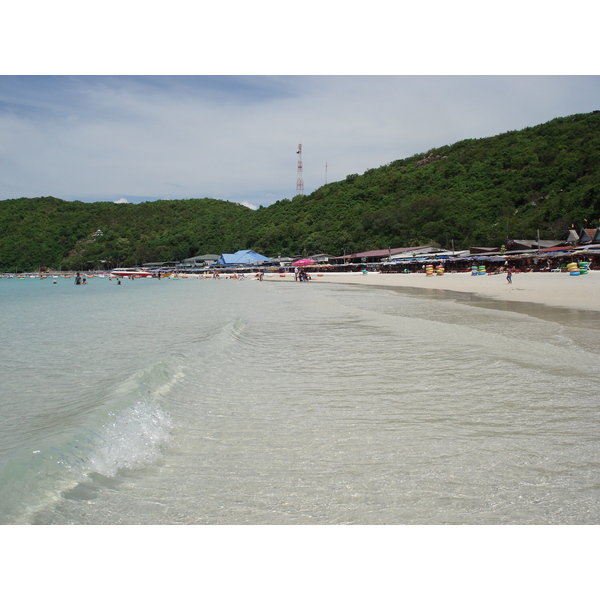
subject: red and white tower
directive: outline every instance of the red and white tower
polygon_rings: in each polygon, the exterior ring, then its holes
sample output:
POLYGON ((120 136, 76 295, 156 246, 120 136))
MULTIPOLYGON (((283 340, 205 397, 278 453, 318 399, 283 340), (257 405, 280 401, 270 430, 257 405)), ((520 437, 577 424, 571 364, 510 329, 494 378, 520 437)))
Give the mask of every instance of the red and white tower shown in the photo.
POLYGON ((302 164, 302 144, 298 144, 298 148, 297 152, 298 156, 297 176, 296 189, 296 195, 304 195, 303 169, 302 164))

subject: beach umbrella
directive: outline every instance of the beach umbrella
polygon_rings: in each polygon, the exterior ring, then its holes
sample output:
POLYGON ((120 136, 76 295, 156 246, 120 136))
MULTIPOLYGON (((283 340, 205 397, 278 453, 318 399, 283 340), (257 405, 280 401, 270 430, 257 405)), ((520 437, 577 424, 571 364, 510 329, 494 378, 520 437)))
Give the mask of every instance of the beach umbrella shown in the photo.
POLYGON ((296 267, 297 266, 299 267, 312 265, 313 264, 318 262, 312 259, 307 258, 305 259, 300 259, 292 263, 292 266, 296 267))

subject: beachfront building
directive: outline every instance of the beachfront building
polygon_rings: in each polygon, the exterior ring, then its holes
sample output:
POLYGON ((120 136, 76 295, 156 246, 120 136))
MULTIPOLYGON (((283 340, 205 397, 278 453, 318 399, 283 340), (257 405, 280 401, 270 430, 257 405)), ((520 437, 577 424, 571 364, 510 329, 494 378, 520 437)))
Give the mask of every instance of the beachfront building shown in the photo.
POLYGON ((164 261, 162 262, 151 262, 142 264, 142 268, 145 270, 155 271, 164 270, 171 270, 175 269, 178 263, 177 261, 164 261))
POLYGON ((486 247, 470 247, 470 255, 498 254, 513 253, 542 250, 567 245, 564 240, 514 240, 508 240, 504 246, 486 247))
POLYGON ((218 258, 214 264, 215 266, 226 267, 248 267, 267 264, 271 264, 271 259, 252 250, 241 250, 233 254, 225 253, 218 258))
POLYGON ((567 244, 576 245, 579 241, 579 235, 574 229, 570 229, 569 231, 569 235, 567 238, 566 242, 567 244))
POLYGON ((539 250, 561 246, 565 244, 564 240, 509 240, 506 245, 506 251, 529 250, 539 250))
POLYGON ((600 244, 600 227, 594 228, 582 228, 578 234, 574 229, 569 229, 569 235, 565 243, 575 246, 579 245, 581 246, 593 244, 600 244))
POLYGON ((349 254, 345 254, 341 256, 333 257, 331 261, 338 264, 353 263, 379 263, 390 259, 399 255, 403 255, 407 253, 412 256, 427 254, 433 252, 440 252, 438 247, 430 246, 423 246, 396 248, 389 248, 349 254))
POLYGON ((179 263, 182 266, 188 268, 203 268, 212 264, 220 258, 220 255, 210 254, 206 254, 185 259, 179 263))
POLYGON ((335 258, 333 255, 327 254, 317 254, 307 257, 315 261, 320 264, 327 263, 328 263, 335 258))
POLYGON ((292 257, 283 257, 279 255, 277 258, 273 257, 270 259, 273 266, 287 266, 292 263, 295 259, 292 257))
POLYGON ((402 252, 398 252, 391 255, 389 259, 391 261, 419 258, 428 258, 449 257, 460 253, 449 250, 432 246, 424 246, 417 249, 408 249, 402 252))
POLYGON ((181 261, 168 261, 144 263, 142 267, 149 270, 156 271, 182 271, 205 268, 209 265, 214 263, 219 257, 219 255, 209 254, 188 258, 181 261))
POLYGON ((589 229, 583 228, 579 234, 577 243, 579 245, 600 244, 600 227, 594 229, 589 229))

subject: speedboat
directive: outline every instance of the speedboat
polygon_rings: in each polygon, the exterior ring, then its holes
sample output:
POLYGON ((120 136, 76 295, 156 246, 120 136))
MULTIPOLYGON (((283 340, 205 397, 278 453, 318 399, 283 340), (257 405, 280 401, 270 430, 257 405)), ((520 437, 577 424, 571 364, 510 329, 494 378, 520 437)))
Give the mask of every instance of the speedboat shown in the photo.
POLYGON ((142 278, 153 277, 153 273, 139 268, 119 268, 110 272, 110 277, 116 278, 120 277, 125 278, 142 278))

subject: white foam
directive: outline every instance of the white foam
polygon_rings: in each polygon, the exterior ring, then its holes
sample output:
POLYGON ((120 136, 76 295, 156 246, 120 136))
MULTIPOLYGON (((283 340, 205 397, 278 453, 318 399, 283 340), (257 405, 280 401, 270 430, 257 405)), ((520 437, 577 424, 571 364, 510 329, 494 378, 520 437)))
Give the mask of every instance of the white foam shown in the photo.
POLYGON ((152 463, 160 456, 162 447, 168 443, 171 437, 170 431, 172 424, 170 417, 164 410, 148 401, 141 401, 117 415, 113 413, 113 420, 105 425, 99 437, 98 445, 92 452, 85 464, 85 470, 96 472, 108 477, 113 477, 120 469, 132 469, 142 467, 152 463))

